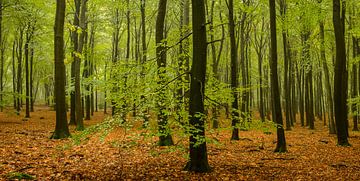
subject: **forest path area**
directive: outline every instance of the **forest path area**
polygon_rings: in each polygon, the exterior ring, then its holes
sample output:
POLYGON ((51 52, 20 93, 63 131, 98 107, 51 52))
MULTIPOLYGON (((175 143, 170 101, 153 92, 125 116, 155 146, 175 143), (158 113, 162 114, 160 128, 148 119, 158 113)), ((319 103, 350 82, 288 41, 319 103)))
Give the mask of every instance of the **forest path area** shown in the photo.
MULTIPOLYGON (((322 126, 321 121, 316 121, 316 130, 311 130, 296 125, 292 131, 287 131, 286 135, 288 152, 283 154, 274 153, 276 138, 275 132, 268 135, 260 130, 241 131, 241 141, 229 141, 231 131, 227 130, 211 131, 207 135, 220 143, 208 143, 208 149, 209 163, 214 171, 209 173, 199 174, 187 172, 182 170, 186 163, 186 151, 188 146, 186 139, 182 140, 179 136, 174 136, 176 146, 168 147, 156 147, 156 138, 142 136, 149 130, 135 128, 116 128, 102 140, 100 132, 87 137, 86 141, 76 145, 72 139, 54 140, 48 139, 55 127, 55 112, 45 108, 37 108, 29 120, 23 121, 23 115, 19 116, 8 112, 0 113, 0 180, 7 180, 11 178, 31 176, 38 180, 120 180, 124 179, 137 180, 269 180, 358 180, 360 176, 360 132, 350 132, 350 139, 351 147, 342 147, 336 146, 336 136, 328 134, 327 127, 322 126)), ((96 112, 91 121, 84 121, 86 127, 101 122, 105 117, 102 112, 96 112)), ((70 126, 71 133, 76 136, 75 127, 70 126)))

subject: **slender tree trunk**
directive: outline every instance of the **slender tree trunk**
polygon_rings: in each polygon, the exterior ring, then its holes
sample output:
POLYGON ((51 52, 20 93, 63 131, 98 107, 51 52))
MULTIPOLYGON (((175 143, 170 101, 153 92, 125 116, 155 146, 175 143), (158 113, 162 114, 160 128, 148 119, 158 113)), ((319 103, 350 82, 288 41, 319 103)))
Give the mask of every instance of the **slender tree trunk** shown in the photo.
MULTIPOLYGON (((352 96, 351 94, 352 99, 355 99, 358 95, 358 90, 357 86, 358 80, 358 62, 354 62, 352 65, 352 73, 351 92, 352 96)), ((357 108, 357 104, 355 103, 354 102, 351 106, 353 123, 353 131, 359 131, 358 124, 358 116, 359 112, 357 108)), ((353 54, 353 59, 354 61, 357 57, 357 50, 358 40, 356 37, 352 36, 353 54)), ((354 26, 352 25, 354 24, 352 16, 355 16, 356 12, 355 11, 355 7, 353 7, 351 13, 352 13, 350 16, 350 26, 354 26)))
POLYGON ((26 101, 25 118, 30 118, 30 96, 29 73, 29 44, 31 40, 31 33, 30 31, 31 27, 29 23, 27 28, 26 35, 26 40, 24 48, 25 54, 25 83, 26 101))
MULTIPOLYGON (((116 8, 115 15, 115 21, 113 37, 112 62, 112 66, 113 66, 112 70, 112 74, 116 73, 114 72, 113 72, 117 65, 117 64, 119 57, 119 50, 120 32, 120 24, 121 26, 120 19, 119 10, 120 9, 116 8)), ((113 100, 111 101, 112 105, 112 116, 116 115, 118 111, 117 111, 118 109, 115 101, 113 100)), ((114 93, 118 91, 118 88, 116 84, 113 85, 112 93, 114 93)), ((119 79, 115 76, 117 75, 112 75, 113 80, 115 80, 119 79)))
MULTIPOLYGON (((77 28, 75 32, 74 30, 71 34, 72 42, 73 46, 73 50, 72 57, 74 61, 71 64, 71 85, 74 86, 75 84, 76 64, 76 57, 78 56, 77 52, 78 48, 78 37, 77 28)), ((77 121, 76 123, 76 100, 75 91, 71 91, 70 94, 70 120, 69 124, 72 125, 76 125, 77 121)), ((80 0, 74 0, 75 8, 74 18, 73 22, 73 26, 78 27, 79 27, 80 9, 81 4, 80 0)))
MULTIPOLYGON (((165 81, 166 55, 166 45, 164 41, 164 28, 166 12, 167 0, 159 0, 158 13, 156 24, 156 45, 157 63, 158 69, 157 73, 159 78, 158 85, 160 86, 164 85, 165 81)), ((168 127, 168 118, 165 112, 166 112, 165 98, 166 94, 164 90, 165 89, 161 89, 158 94, 157 106, 159 110, 158 117, 158 127, 160 135, 158 144, 161 146, 166 146, 173 145, 173 141, 168 127)))
POLYGON ((333 20, 335 36, 336 48, 336 55, 334 83, 334 101, 336 129, 337 129, 338 145, 345 146, 349 146, 348 137, 347 114, 347 81, 346 60, 345 37, 345 10, 346 8, 344 0, 333 0, 333 20))
MULTIPOLYGON (((83 107, 80 86, 81 88, 80 81, 80 74, 81 58, 77 56, 75 58, 75 102, 76 106, 75 107, 75 111, 76 125, 77 125, 76 129, 82 131, 80 130, 84 130, 83 119, 83 112, 82 114, 83 107)), ((80 27, 82 30, 82 32, 79 37, 78 42, 78 47, 77 52, 82 55, 83 51, 84 43, 85 39, 86 23, 86 4, 87 0, 81 0, 81 6, 79 23, 80 27)))
POLYGON ((229 15, 228 20, 229 18, 229 34, 230 38, 231 58, 231 84, 233 100, 232 105, 232 125, 231 123, 232 129, 232 133, 231 140, 239 140, 239 129, 238 127, 240 122, 239 117, 238 95, 237 89, 238 87, 238 71, 237 54, 237 50, 235 40, 235 27, 233 11, 234 11, 233 4, 233 0, 229 0, 228 5, 229 15))
POLYGON ((13 94, 13 102, 14 110, 18 109, 17 108, 17 102, 16 93, 15 95, 16 91, 16 81, 17 83, 16 78, 17 78, 16 75, 15 59, 16 49, 16 40, 14 40, 12 50, 12 74, 13 74, 12 78, 13 94))
POLYGON ((269 0, 270 14, 270 20, 271 42, 271 59, 270 63, 271 75, 271 89, 273 112, 272 116, 274 121, 277 125, 277 145, 275 149, 275 152, 287 152, 286 148, 285 131, 284 133, 282 114, 280 100, 280 95, 278 82, 277 65, 277 49, 276 28, 276 17, 275 0, 269 0))
POLYGON ((190 98, 189 115, 189 121, 190 125, 194 127, 196 131, 191 131, 189 142, 189 149, 190 151, 189 160, 185 167, 185 170, 197 172, 210 172, 210 167, 208 163, 206 142, 205 139, 205 125, 204 127, 205 118, 203 117, 205 113, 204 107, 205 81, 206 72, 207 52, 207 47, 205 19, 205 11, 204 0, 192 0, 192 4, 193 38, 193 62, 191 72, 190 98))
POLYGON ((325 84, 326 94, 329 110, 329 116, 328 121, 329 119, 329 133, 331 134, 335 134, 336 132, 335 127, 334 114, 334 110, 333 97, 331 85, 330 80, 330 75, 328 67, 326 60, 325 45, 324 46, 325 41, 324 24, 324 22, 320 22, 320 26, 321 50, 320 55, 321 53, 322 64, 323 70, 325 77, 325 84))
POLYGON ((55 105, 56 113, 56 125, 55 130, 51 138, 55 139, 59 139, 69 137, 70 135, 67 123, 65 95, 65 83, 66 77, 65 73, 64 54, 64 28, 65 14, 66 4, 65 0, 57 0, 56 11, 54 40, 55 68, 55 91, 56 107, 55 105))
MULTIPOLYGON (((284 57, 284 86, 285 102, 285 106, 286 130, 291 130, 291 125, 290 108, 291 102, 290 93, 289 78, 289 62, 288 51, 287 35, 285 27, 283 25, 282 30, 283 49, 284 57)), ((282 19, 283 23, 285 23, 286 13, 287 8, 286 1, 287 0, 280 0, 280 12, 282 19)))
POLYGON ((17 50, 18 50, 17 54, 18 52, 17 60, 18 58, 17 67, 17 107, 16 112, 17 110, 17 115, 20 115, 20 112, 22 104, 21 92, 22 90, 22 62, 23 56, 22 58, 23 52, 22 54, 23 38, 23 31, 24 31, 23 27, 20 27, 18 43, 17 50))
MULTIPOLYGON (((29 77, 30 85, 30 112, 34 112, 34 105, 36 92, 35 94, 34 96, 33 90, 34 86, 33 88, 33 78, 34 80, 33 75, 33 69, 34 53, 34 49, 32 46, 30 49, 30 73, 29 77)), ((34 29, 33 30, 33 35, 34 33, 34 29)), ((34 28, 34 26, 32 27, 34 28)))

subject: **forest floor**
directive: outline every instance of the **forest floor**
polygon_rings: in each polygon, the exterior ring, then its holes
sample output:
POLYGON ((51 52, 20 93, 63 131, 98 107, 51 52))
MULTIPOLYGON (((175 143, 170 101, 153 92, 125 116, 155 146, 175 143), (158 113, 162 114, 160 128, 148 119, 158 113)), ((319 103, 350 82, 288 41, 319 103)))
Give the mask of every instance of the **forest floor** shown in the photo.
MULTIPOLYGON (((87 135, 85 140, 80 143, 75 143, 74 139, 53 140, 48 139, 55 127, 55 112, 43 107, 37 107, 29 120, 23 121, 23 115, 17 116, 9 111, 0 114, 0 180, 6 180, 20 177, 25 178, 30 177, 40 180, 172 180, 360 180, 360 132, 350 132, 350 139, 351 147, 342 147, 336 146, 336 136, 328 134, 328 128, 323 126, 321 121, 316 121, 316 130, 310 130, 296 125, 292 131, 286 131, 286 137, 288 152, 281 154, 273 152, 276 142, 276 133, 264 134, 264 130, 258 129, 252 129, 240 132, 241 141, 229 141, 231 131, 227 129, 208 132, 209 137, 213 137, 212 142, 208 144, 208 151, 209 163, 212 168, 212 172, 199 174, 182 170, 186 163, 187 140, 178 136, 174 137, 176 146, 168 147, 162 147, 156 146, 156 138, 143 136, 150 131, 133 127, 118 127, 102 138, 102 133, 98 133, 87 135)), ((102 112, 96 112, 91 121, 85 121, 86 127, 102 122, 105 116, 102 112)), ((74 130, 72 125, 70 129, 73 135, 79 135, 74 130)))

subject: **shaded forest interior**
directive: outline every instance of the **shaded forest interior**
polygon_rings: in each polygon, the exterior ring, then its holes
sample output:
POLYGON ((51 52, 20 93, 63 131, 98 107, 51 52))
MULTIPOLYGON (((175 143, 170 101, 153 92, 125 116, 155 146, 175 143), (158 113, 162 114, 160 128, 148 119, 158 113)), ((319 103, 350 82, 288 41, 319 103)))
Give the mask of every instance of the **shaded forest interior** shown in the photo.
POLYGON ((360 178, 359 156, 360 150, 359 116, 360 94, 360 2, 356 0, 191 0, 68 0, 58 0, 51 2, 36 0, 0 0, 0 179, 76 180, 159 179, 188 180, 200 179, 261 180, 318 179, 322 180, 337 179, 354 180, 360 178))

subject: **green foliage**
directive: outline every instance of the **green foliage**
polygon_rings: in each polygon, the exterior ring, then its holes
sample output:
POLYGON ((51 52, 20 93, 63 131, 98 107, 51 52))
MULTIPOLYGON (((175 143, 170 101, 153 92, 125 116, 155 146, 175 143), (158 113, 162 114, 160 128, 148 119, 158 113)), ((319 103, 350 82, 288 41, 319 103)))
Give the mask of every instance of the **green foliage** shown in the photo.
POLYGON ((17 172, 11 172, 7 174, 6 173, 6 178, 10 180, 17 180, 15 179, 22 180, 33 180, 37 178, 35 177, 25 173, 17 172))

